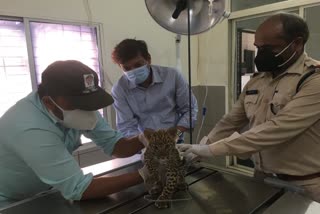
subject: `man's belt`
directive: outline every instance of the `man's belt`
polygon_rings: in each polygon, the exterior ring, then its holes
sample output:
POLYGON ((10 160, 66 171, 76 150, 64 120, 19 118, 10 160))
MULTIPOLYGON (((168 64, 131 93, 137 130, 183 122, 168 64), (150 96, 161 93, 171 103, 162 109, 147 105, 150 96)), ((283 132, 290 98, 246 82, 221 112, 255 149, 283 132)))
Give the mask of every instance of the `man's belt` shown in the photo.
MULTIPOLYGON (((271 176, 271 177, 275 177, 285 181, 292 181, 305 180, 309 180, 320 177, 320 172, 316 173, 307 175, 299 176, 294 175, 280 174, 276 174, 272 173, 271 176)), ((269 173, 268 175, 270 175, 269 173)))

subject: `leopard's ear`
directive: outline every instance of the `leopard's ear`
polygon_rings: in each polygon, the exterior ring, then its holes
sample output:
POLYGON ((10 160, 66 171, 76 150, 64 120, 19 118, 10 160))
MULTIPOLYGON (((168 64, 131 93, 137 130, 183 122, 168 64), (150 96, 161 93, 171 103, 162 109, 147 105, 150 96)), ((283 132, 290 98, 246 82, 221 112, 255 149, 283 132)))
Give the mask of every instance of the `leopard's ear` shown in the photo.
POLYGON ((152 129, 151 129, 148 128, 144 130, 144 136, 149 140, 151 136, 155 131, 152 129))
POLYGON ((176 127, 172 127, 168 129, 167 128, 167 132, 170 136, 174 137, 177 137, 177 128, 176 127))

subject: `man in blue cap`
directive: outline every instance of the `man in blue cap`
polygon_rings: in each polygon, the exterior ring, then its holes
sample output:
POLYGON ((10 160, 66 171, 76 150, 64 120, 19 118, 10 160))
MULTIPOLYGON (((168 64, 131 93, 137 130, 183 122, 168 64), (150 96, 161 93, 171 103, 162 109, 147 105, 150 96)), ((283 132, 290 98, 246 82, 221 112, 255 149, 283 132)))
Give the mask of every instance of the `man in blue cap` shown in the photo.
POLYGON ((65 199, 78 200, 104 197, 107 195, 139 183, 143 181, 138 172, 129 173, 113 177, 105 177, 93 178, 92 174, 84 175, 71 153, 81 145, 80 137, 83 135, 89 138, 107 154, 117 157, 127 157, 135 154, 144 147, 137 137, 125 138, 121 134, 110 127, 97 110, 112 104, 114 99, 98 85, 98 77, 95 71, 78 61, 69 60, 55 62, 48 66, 42 75, 42 82, 39 86, 38 91, 33 92, 18 102, 5 113, 0 119, 0 202, 0 206, 16 201, 21 200, 52 188, 59 190, 65 199))

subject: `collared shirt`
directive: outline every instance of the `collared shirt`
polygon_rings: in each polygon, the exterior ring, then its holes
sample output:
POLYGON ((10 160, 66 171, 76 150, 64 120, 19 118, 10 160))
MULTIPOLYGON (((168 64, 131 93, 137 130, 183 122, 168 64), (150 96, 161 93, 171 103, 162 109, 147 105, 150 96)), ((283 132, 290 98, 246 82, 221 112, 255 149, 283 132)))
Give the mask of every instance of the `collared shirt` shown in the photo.
POLYGON ((65 128, 58 123, 50 114, 40 100, 37 92, 33 92, 18 102, 5 113, 0 119, 0 200, 14 201, 23 199, 34 195, 40 192, 45 191, 53 187, 60 191, 66 199, 79 200, 93 178, 92 174, 84 175, 78 164, 72 156, 72 152, 78 148, 81 144, 80 136, 83 134, 103 149, 106 154, 111 154, 116 143, 122 136, 119 132, 113 131, 97 111, 97 115, 99 119, 95 128, 91 131, 82 131, 65 128))
POLYGON ((210 149, 214 155, 230 155, 249 156, 252 154, 256 169, 271 173, 295 175, 306 175, 320 172, 320 76, 320 72, 317 72, 305 80, 296 94, 296 88, 299 81, 304 75, 320 63, 303 54, 295 63, 282 74, 274 78, 270 72, 261 73, 252 78, 247 84, 235 105, 229 113, 223 117, 212 131, 208 134, 210 149), (249 124, 249 130, 241 134, 237 133, 247 124, 249 124))
MULTIPOLYGON (((115 85, 112 90, 112 95, 115 101, 114 106, 116 110, 116 121, 118 130, 128 137, 136 135, 148 128, 156 130, 177 126, 189 127, 189 94, 188 85, 182 76, 180 72, 173 68, 152 65, 152 84, 147 88, 141 87, 131 82, 123 75, 115 85)), ((196 99, 192 93, 192 119, 194 124, 196 120, 198 108, 196 99)))

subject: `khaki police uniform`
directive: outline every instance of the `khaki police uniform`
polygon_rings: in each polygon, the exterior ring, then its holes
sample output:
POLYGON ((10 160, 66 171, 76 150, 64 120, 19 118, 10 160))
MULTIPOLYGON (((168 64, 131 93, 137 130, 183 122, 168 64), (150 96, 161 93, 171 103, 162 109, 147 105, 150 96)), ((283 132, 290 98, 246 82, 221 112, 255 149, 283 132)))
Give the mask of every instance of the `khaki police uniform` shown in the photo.
MULTIPOLYGON (((320 173, 320 71, 317 71, 303 82, 298 92, 296 92, 297 85, 300 79, 306 74, 320 65, 320 62, 312 59, 303 53, 296 62, 283 73, 275 78, 272 77, 272 73, 267 72, 259 73, 252 78, 247 84, 235 105, 230 112, 221 119, 213 130, 209 133, 207 144, 211 144, 209 147, 214 155, 236 155, 240 157, 251 157, 254 162, 256 170, 266 173, 290 175, 295 176, 305 176, 320 173), (249 130, 241 134, 237 133, 247 125, 249 125, 249 130)), ((308 193, 314 200, 320 201, 320 177, 316 176, 316 178, 296 181, 290 181, 300 185, 305 186, 308 193)))

